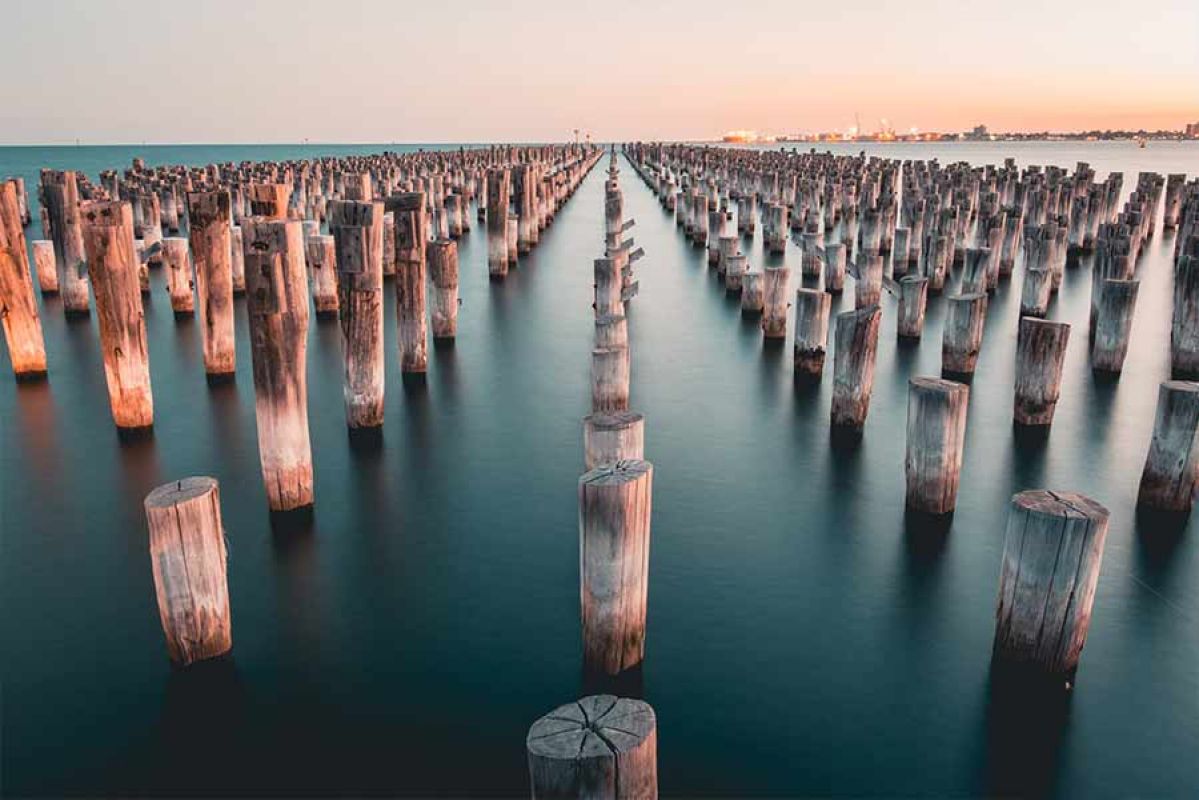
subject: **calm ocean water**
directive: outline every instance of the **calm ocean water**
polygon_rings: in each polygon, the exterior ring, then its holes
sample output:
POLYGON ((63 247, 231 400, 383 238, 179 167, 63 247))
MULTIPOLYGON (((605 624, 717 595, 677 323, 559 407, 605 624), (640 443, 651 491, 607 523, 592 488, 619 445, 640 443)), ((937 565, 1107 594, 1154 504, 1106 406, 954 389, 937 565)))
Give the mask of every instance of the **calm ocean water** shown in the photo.
MULTIPOLYGON (((41 300, 51 377, 39 385, 0 380, 0 635, 3 639, 0 786, 7 795, 327 793, 526 794, 524 733, 537 716, 581 694, 576 480, 582 469, 581 418, 587 413, 592 260, 602 248, 603 161, 505 283, 487 281, 485 240, 478 227, 460 242, 462 305, 456 346, 433 348, 425 385, 399 381, 393 294, 387 293, 387 415, 381 448, 352 448, 344 427, 339 326, 311 318, 309 376, 316 505, 311 526, 272 530, 259 471, 244 301, 238 300, 238 381, 211 388, 204 379, 198 323, 173 319, 160 270, 146 312, 157 421, 150 441, 119 442, 108 409, 95 320, 67 323, 57 299, 41 300), (154 599, 142 498, 156 484, 195 473, 219 478, 228 538, 234 645, 232 661, 183 674, 169 669, 154 599)), ((640 690, 658 712, 660 784, 664 795, 979 795, 1003 792, 1071 797, 1193 796, 1199 781, 1199 532, 1141 523, 1132 514, 1160 381, 1168 377, 1172 234, 1153 238, 1138 269, 1142 283, 1127 365, 1118 384, 1093 380, 1085 353, 1090 263, 1069 267, 1049 317, 1074 324, 1057 415, 1047 442, 1019 440, 1010 426, 1020 270, 993 297, 971 400, 958 511, 944 539, 905 528, 903 466, 908 378, 938 373, 944 301, 930 300, 925 337, 917 347, 896 347, 894 299, 886 296, 874 395, 864 438, 858 448, 833 448, 827 428, 832 371, 812 390, 793 386, 789 347, 771 350, 624 161, 625 214, 636 218, 641 294, 630 306, 634 408, 647 414, 647 457, 656 465, 647 654, 640 690), (1082 490, 1113 512, 1092 623, 1075 690, 1064 708, 1027 707, 991 693, 989 659, 1004 518, 1013 492, 1040 487, 1082 490)), ((865 146, 886 157, 1091 166, 1124 171, 1126 193, 1140 170, 1199 173, 1199 144, 1152 143, 1143 150, 1126 143, 1019 143, 865 146)), ((39 167, 122 168, 137 154, 152 164, 334 155, 405 147, 277 146, 0 148, 0 176, 24 175, 33 196, 39 167)), ((763 265, 760 226, 749 261, 763 265)), ((833 313, 853 305, 851 290, 834 302, 833 313)))

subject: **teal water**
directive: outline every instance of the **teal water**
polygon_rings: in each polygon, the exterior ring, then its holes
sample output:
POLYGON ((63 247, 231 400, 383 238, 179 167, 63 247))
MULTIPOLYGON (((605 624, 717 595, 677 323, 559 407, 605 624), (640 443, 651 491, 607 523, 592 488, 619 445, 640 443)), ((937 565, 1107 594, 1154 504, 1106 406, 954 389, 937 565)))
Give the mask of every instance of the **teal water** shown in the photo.
MULTIPOLYGON (((0 787, 5 795, 218 794, 527 794, 523 735, 536 717, 583 692, 579 641, 576 482, 582 468, 581 419, 587 412, 592 260, 602 248, 602 161, 505 283, 487 281, 485 240, 478 226, 460 242, 462 305, 456 346, 433 348, 424 386, 399 381, 393 296, 387 292, 387 414, 380 448, 353 448, 344 431, 339 327, 312 317, 308 366, 316 505, 310 527, 271 529, 258 464, 244 301, 238 301, 238 381, 212 388, 204 380, 197 323, 174 320, 159 271, 146 312, 157 421, 152 440, 122 444, 111 424, 94 320, 68 324, 56 299, 41 300, 51 376, 41 385, 0 380, 0 680, 0 787), (153 486, 190 473, 219 478, 228 538, 234 645, 232 660, 203 671, 171 672, 154 602, 142 500, 153 486)), ((638 690, 658 712, 660 785, 665 795, 861 796, 1026 794, 1071 797, 1191 797, 1199 783, 1199 532, 1140 523, 1132 513, 1160 381, 1167 378, 1171 237, 1158 232, 1138 268, 1142 284, 1127 366, 1118 384, 1095 382, 1087 365, 1088 264, 1070 268, 1049 316, 1075 324, 1056 419, 1047 442, 1018 440, 1009 426, 1020 272, 994 296, 971 400, 958 512, 943 539, 906 526, 902 508, 907 379, 938 372, 943 303, 931 300, 924 340, 916 347, 896 346, 894 299, 886 298, 874 394, 864 439, 857 448, 834 447, 827 431, 832 369, 815 389, 793 385, 788 348, 770 350, 635 174, 622 160, 626 216, 635 217, 641 292, 629 307, 634 407, 647 415, 646 450, 655 472, 647 657, 638 690), (1005 511, 1011 493, 1033 487, 1076 489, 1101 500, 1113 512, 1092 624, 1074 692, 1064 708, 1029 706, 992 692, 988 666, 1005 511)), ((1199 173, 1199 145, 999 144, 883 147, 889 156, 1091 165, 1125 170, 1127 191, 1138 169, 1199 173)), ((401 149, 250 147, 0 148, 0 175, 24 174, 32 196, 39 167, 122 168, 138 154, 154 165, 401 149)), ((763 265, 760 228, 749 261, 763 265)))

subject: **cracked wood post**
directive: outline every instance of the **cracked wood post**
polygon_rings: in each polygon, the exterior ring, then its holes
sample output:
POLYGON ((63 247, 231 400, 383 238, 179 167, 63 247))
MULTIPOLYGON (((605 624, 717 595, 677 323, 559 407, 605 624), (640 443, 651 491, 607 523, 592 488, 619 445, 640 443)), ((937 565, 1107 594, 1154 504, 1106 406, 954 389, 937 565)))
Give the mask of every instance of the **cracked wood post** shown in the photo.
POLYGON ((313 505, 312 457, 309 433, 306 360, 309 307, 301 222, 252 217, 243 221, 247 284, 247 293, 259 452, 269 507, 272 511, 286 511, 313 505))
POLYGON ((624 460, 641 460, 644 456, 644 417, 640 412, 618 411, 610 413, 593 413, 583 418, 585 470, 589 471, 603 464, 624 460))
POLYGON ((170 660, 180 666, 224 655, 232 649, 230 610, 227 580, 227 554, 222 523, 218 482, 210 477, 190 477, 159 486, 147 495, 144 505, 149 531, 149 550, 160 618, 170 660))
POLYGON ((624 316, 624 307, 622 297, 622 290, 623 280, 617 260, 613 258, 597 258, 593 262, 595 296, 594 307, 597 316, 613 315, 624 316))
POLYGON ((191 317, 194 312, 194 306, 192 272, 187 239, 179 237, 167 237, 162 240, 163 256, 162 260, 166 272, 168 292, 173 313, 177 319, 191 317))
POLYGON ((1138 506, 1158 510, 1176 512, 1188 512, 1192 509, 1196 483, 1199 478, 1199 449, 1196 445, 1197 432, 1199 432, 1199 383, 1173 380, 1163 382, 1160 387, 1153 432, 1139 487, 1138 506))
POLYGON ((433 337, 443 339, 454 339, 456 334, 458 303, 459 264, 457 242, 452 239, 439 239, 430 244, 428 254, 430 279, 433 285, 433 294, 431 314, 433 337))
POLYGON ((651 706, 644 701, 597 694, 560 707, 539 719, 528 730, 526 745, 532 799, 539 800, 546 798, 627 798, 639 800, 653 800, 658 797, 656 716, 651 706))
POLYGON ((1071 683, 1087 635, 1108 526, 1109 512, 1102 505, 1078 493, 1031 490, 1013 495, 1007 521, 999 586, 993 656, 997 661, 1016 664, 1071 683))
POLYGON ((764 307, 764 273, 745 271, 742 278, 741 309, 743 314, 758 314, 762 312, 764 307))
POLYGON ((153 423, 153 403, 147 346, 147 339, 133 235, 132 210, 128 202, 92 201, 82 205, 83 234, 89 277, 95 296, 101 346, 112 413, 116 426, 121 429, 149 428, 153 423))
POLYGON ((946 515, 955 509, 963 456, 969 389, 965 384, 931 377, 917 377, 909 381, 906 454, 905 459, 906 491, 906 508, 930 515, 946 515))
POLYGON ((1047 426, 1051 424, 1060 394, 1063 367, 1071 326, 1066 323, 1053 322, 1025 316, 1020 320, 1018 332, 1013 416, 1015 424, 1027 426, 1047 426))
POLYGON ((31 243, 35 272, 42 295, 56 295, 59 291, 57 270, 53 242, 48 240, 33 240, 31 243))
POLYGON ((486 184, 486 217, 489 273, 493 278, 502 278, 507 275, 509 262, 508 249, 508 233, 509 177, 507 170, 499 168, 494 168, 487 171, 486 184))
POLYGON ((72 171, 43 170, 41 174, 43 203, 50 223, 50 233, 54 246, 59 290, 65 314, 69 316, 87 316, 90 312, 88 278, 80 213, 76 173, 72 171))
POLYGON ((47 368, 43 333, 36 300, 24 233, 16 181, 10 180, 0 183, 0 325, 3 329, 14 374, 17 380, 29 380, 45 376, 47 368))
POLYGON ((884 264, 883 257, 876 252, 863 251, 859 257, 855 285, 855 308, 865 308, 880 305, 883 282, 883 270, 884 264))
POLYGON ((827 245, 824 252, 824 285, 825 291, 835 295, 842 294, 847 268, 845 243, 838 243, 827 245))
POLYGON ((881 312, 877 305, 841 313, 837 316, 835 328, 834 380, 830 418, 833 428, 860 433, 863 429, 869 409, 874 377, 881 312))
POLYGON ((385 384, 383 294, 384 210, 383 202, 331 201, 328 206, 329 227, 334 241, 337 276, 338 305, 345 357, 344 395, 347 424, 350 429, 379 427, 383 424, 385 384))
POLYGON ((595 317, 594 346, 597 348, 628 347, 629 343, 627 317, 617 314, 605 314, 595 317))
POLYGON ((784 266, 778 267, 766 267, 763 272, 764 298, 763 316, 761 322, 764 338, 769 339, 780 339, 785 338, 788 303, 789 268, 784 266))
POLYGON ((831 295, 819 290, 801 288, 797 290, 795 306, 796 310, 793 355, 794 368, 797 376, 818 379, 822 374, 826 355, 831 304, 831 295))
POLYGON ((589 671, 614 675, 641 663, 644 653, 651 515, 653 465, 645 460, 623 460, 601 465, 581 476, 578 486, 579 508, 581 601, 584 666, 589 671))
POLYGON ((307 238, 305 242, 306 260, 310 273, 312 298, 317 317, 337 318, 338 314, 339 298, 337 284, 337 263, 335 242, 332 236, 319 234, 307 238))
POLYGON ((1052 273, 1047 270, 1030 267, 1025 269, 1022 285, 1020 307, 1020 314, 1024 317, 1044 317, 1047 313, 1052 291, 1052 273))
POLYGON ((1134 311, 1139 289, 1139 281, 1106 279, 1101 283, 1094 339, 1091 354, 1092 371, 1116 375, 1121 372, 1128 348, 1134 311))
POLYGON ((629 400, 630 368, 630 354, 627 345, 616 347, 597 347, 592 351, 591 376, 592 412, 612 412, 628 410, 629 400))
POLYGON ((963 294, 974 294, 985 293, 988 289, 988 267, 990 260, 990 249, 985 247, 973 248, 967 248, 964 261, 964 267, 960 291, 963 294))
POLYGON ((747 273, 748 263, 747 256, 740 254, 734 254, 723 257, 724 267, 724 282, 726 292, 736 294, 742 291, 744 277, 747 273))
POLYGON ((401 369, 402 373, 425 373, 427 368, 426 279, 426 201, 424 192, 411 192, 392 196, 386 203, 386 209, 395 213, 396 273, 395 284, 397 303, 398 344, 400 353, 401 369))
POLYGON ((904 339, 917 339, 921 337, 925 319, 928 289, 928 281, 926 277, 917 275, 906 275, 899 280, 900 294, 898 308, 897 337, 904 339))
POLYGON ((226 189, 208 192, 192 192, 187 195, 189 231, 201 326, 203 358, 207 375, 212 377, 233 376, 236 364, 234 310, 233 302, 234 288, 232 267, 234 242, 230 225, 230 194, 226 189))
POLYGON ((985 293, 957 295, 947 299, 947 308, 944 326, 942 350, 942 372, 945 377, 968 379, 974 373, 981 348, 988 299, 985 293))

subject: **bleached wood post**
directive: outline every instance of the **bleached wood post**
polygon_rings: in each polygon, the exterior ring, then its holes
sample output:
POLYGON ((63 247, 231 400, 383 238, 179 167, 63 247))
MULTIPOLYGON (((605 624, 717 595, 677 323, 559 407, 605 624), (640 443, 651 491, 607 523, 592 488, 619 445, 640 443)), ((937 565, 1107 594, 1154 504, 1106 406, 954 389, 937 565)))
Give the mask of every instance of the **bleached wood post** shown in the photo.
POLYGON ((33 240, 31 244, 36 275, 42 296, 58 294, 58 277, 53 242, 48 240, 33 240))
POLYGON ((906 487, 906 505, 908 509, 926 514, 941 515, 952 512, 955 507, 963 456, 969 389, 965 384, 929 377, 917 377, 909 381, 906 454, 905 461, 906 487))
POLYGON ((948 298, 944 329, 942 351, 942 372, 944 376, 968 379, 974 373, 981 347, 988 299, 986 293, 961 295, 948 298))
POLYGON ((988 275, 987 271, 990 260, 990 248, 968 248, 965 255, 964 268, 960 290, 962 294, 971 294, 986 293, 988 286, 988 275))
POLYGON ((79 206, 80 202, 75 171, 65 171, 43 170, 41 175, 43 201, 50 224, 51 237, 54 244, 59 291, 62 299, 64 311, 68 316, 87 316, 90 312, 88 278, 79 206))
POLYGON ((611 413, 593 413, 583 419, 585 468, 589 471, 603 464, 626 460, 638 460, 644 458, 644 417, 640 412, 618 411, 611 413))
POLYGON ((426 276, 426 233, 425 196, 423 192, 413 192, 392 196, 385 207, 395 213, 397 322, 402 373, 423 373, 427 371, 426 276))
POLYGON ((916 275, 906 275, 899 280, 900 295, 898 309, 897 336, 902 339, 917 339, 921 337, 924 324, 927 304, 928 282, 927 277, 916 275))
POLYGON ((592 409, 595 412, 613 412, 629 410, 630 358, 628 347, 598 347, 592 350, 591 373, 592 409))
POLYGON ((529 730, 526 743, 532 798, 575 798, 655 800, 658 796, 656 718, 652 707, 644 701, 597 694, 560 707, 533 723, 529 730))
POLYGON ((336 247, 332 236, 317 234, 306 239, 305 246, 307 264, 309 268, 312 294, 315 310, 318 317, 337 318, 339 299, 337 284, 336 247))
POLYGON ((82 206, 84 244, 90 281, 95 295, 101 345, 112 414, 117 427, 123 429, 149 428, 153 423, 153 406, 145 326, 133 235, 132 210, 128 203, 108 201, 91 201, 82 206))
POLYGON ((1032 490, 1014 495, 1007 520, 999 586, 993 654, 997 661, 1011 663, 1066 681, 1070 685, 1088 632, 1110 514, 1104 506, 1078 493, 1032 490))
POLYGON ((600 258, 593 261, 593 268, 595 295, 595 314, 600 315, 624 315, 624 308, 622 297, 622 278, 616 258, 600 258))
POLYGON ((763 272, 764 276, 764 305, 761 325, 765 339, 780 339, 785 337, 788 303, 789 268, 784 266, 778 267, 766 267, 763 272))
POLYGON ((1029 267, 1025 269, 1022 287, 1020 311, 1021 316, 1034 317, 1044 317, 1047 313, 1052 291, 1052 273, 1048 270, 1029 267))
POLYGON ((1117 374, 1121 372, 1128 349, 1133 316, 1139 288, 1139 281, 1106 279, 1101 285, 1095 332, 1091 355, 1092 369, 1097 372, 1117 374))
POLYGON ((857 278, 855 282, 855 308, 866 308, 880 304, 883 280, 883 268, 884 264, 882 256, 874 252, 865 251, 860 254, 857 267, 857 278))
POLYGON ((350 429, 379 427, 383 424, 385 383, 383 293, 384 213, 382 202, 333 201, 326 207, 336 255, 338 307, 345 357, 344 394, 347 424, 350 429))
POLYGON ((227 189, 209 192, 192 192, 187 195, 189 223, 189 240, 192 254, 201 328, 203 358, 207 375, 211 377, 232 376, 235 371, 235 334, 233 296, 234 292, 232 267, 233 243, 230 221, 230 195, 227 189))
POLYGON ((227 580, 227 559, 218 482, 211 477, 189 477, 160 486, 147 495, 144 505, 149 531, 149 550, 160 618, 170 660, 180 666, 224 655, 232 649, 230 607, 227 580))
POLYGON ((765 277, 763 273, 746 271, 742 278, 741 309, 743 314, 754 314, 761 313, 764 308, 764 285, 765 277))
POLYGON ((495 278, 501 278, 507 275, 509 262, 508 239, 509 176, 507 170, 494 168, 487 171, 487 182, 486 213, 489 274, 495 278))
POLYGON ((1196 483, 1199 478, 1199 448, 1195 445, 1199 432, 1199 383, 1172 380, 1163 382, 1160 387, 1153 432, 1139 487, 1138 506, 1164 511, 1179 512, 1190 512, 1193 505, 1196 483))
POLYGON ((17 380, 28 380, 45 376, 47 368, 43 334, 35 295, 21 216, 17 183, 11 179, 0 183, 0 325, 3 329, 14 374, 17 380))
POLYGON ((259 452, 269 507, 272 511, 287 511, 313 505, 312 455, 309 435, 306 358, 309 307, 301 223, 253 217, 243 220, 249 318, 259 452))
POLYGON ((735 294, 741 292, 745 275, 748 267, 747 256, 735 253, 724 258, 724 282, 726 291, 735 294))
POLYGON ((827 245, 824 252, 824 290, 838 296, 843 290, 846 273, 846 252, 845 243, 838 243, 827 245))
POLYGON ((1014 423, 1027 426, 1047 426, 1051 424, 1060 393, 1064 360, 1070 333, 1070 324, 1025 317, 1020 320, 1017 345, 1014 410, 1014 423))
POLYGON ((230 262, 232 293, 236 296, 244 295, 246 288, 244 246, 244 240, 242 230, 240 225, 230 227, 230 262))
POLYGON ((926 257, 927 263, 926 276, 929 280, 929 294, 938 295, 943 291, 947 275, 952 252, 952 243, 945 235, 934 235, 930 239, 926 257))
POLYGON ((796 303, 794 349, 793 357, 796 376, 819 379, 822 374, 827 348, 829 320, 831 305, 831 295, 819 290, 799 288, 796 295, 796 303))
POLYGON ((251 216, 266 220, 287 220, 289 200, 291 195, 291 186, 281 183, 250 183, 247 188, 251 216))
POLYGON ((840 313, 836 318, 835 332, 834 379, 831 412, 831 423, 834 428, 861 433, 868 413, 873 384, 881 311, 878 305, 840 313))
POLYGON ((163 263, 166 271, 167 285, 172 310, 176 318, 190 318, 194 312, 192 270, 187 239, 179 237, 168 237, 162 240, 163 263))
POLYGON ((653 465, 645 460, 624 460, 603 464, 584 474, 579 481, 579 509, 581 600, 584 666, 590 671, 615 675, 640 663, 644 655, 646 608, 650 538, 653 465))
POLYGON ((430 278, 433 285, 433 299, 431 312, 432 324, 432 334, 435 338, 452 339, 456 334, 458 303, 459 264, 457 243, 451 239, 440 239, 431 243, 428 254, 430 278))
MULTIPOLYGON (((1173 301, 1170 344, 1172 373, 1177 377, 1199 377, 1199 252, 1192 255, 1185 252, 1178 260, 1174 272, 1173 301)), ((1199 251, 1199 235, 1192 235, 1193 247, 1199 251)))

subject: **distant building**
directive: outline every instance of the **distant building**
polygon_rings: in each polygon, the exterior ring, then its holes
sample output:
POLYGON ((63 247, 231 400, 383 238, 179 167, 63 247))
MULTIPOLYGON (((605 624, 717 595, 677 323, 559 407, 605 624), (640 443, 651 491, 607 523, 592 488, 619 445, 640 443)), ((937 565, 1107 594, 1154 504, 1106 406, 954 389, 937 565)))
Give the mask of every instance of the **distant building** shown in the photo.
POLYGON ((990 136, 987 126, 981 124, 974 127, 971 131, 966 134, 964 138, 971 140, 988 140, 990 136))
POLYGON ((1185 125, 1184 137, 1190 139, 1199 139, 1199 122, 1185 125))

